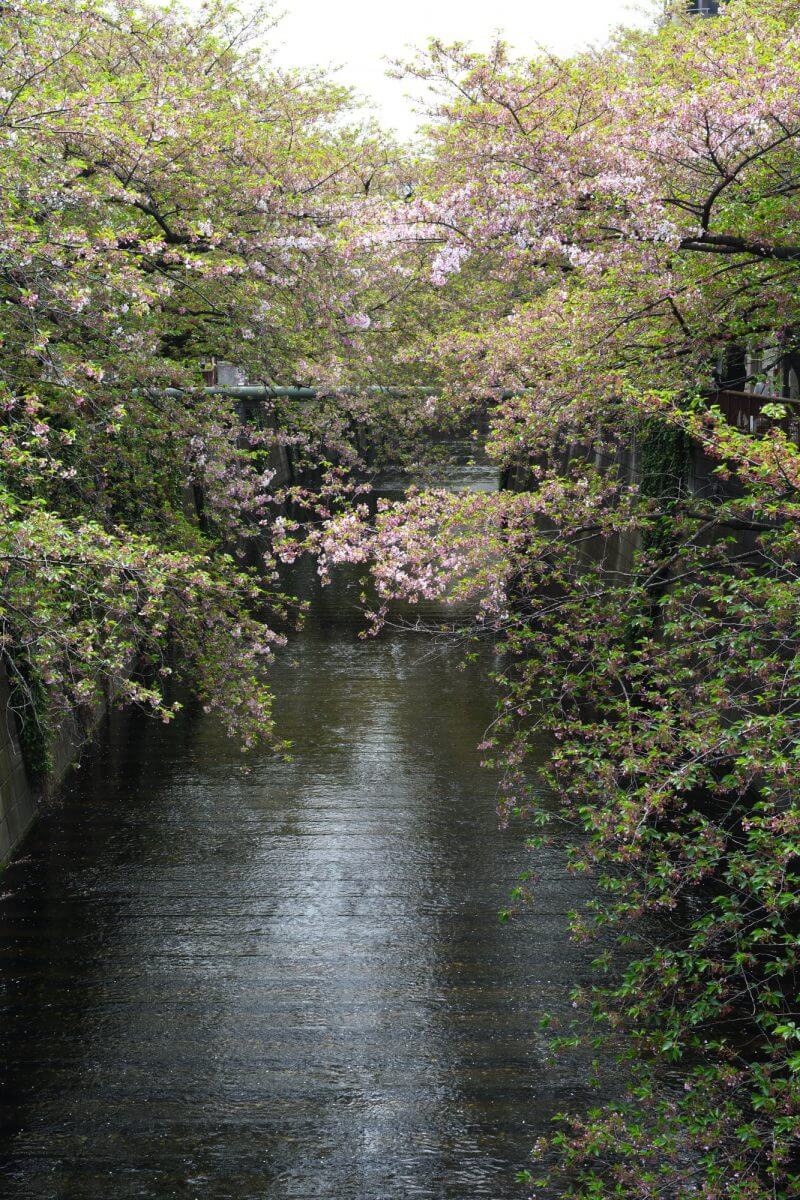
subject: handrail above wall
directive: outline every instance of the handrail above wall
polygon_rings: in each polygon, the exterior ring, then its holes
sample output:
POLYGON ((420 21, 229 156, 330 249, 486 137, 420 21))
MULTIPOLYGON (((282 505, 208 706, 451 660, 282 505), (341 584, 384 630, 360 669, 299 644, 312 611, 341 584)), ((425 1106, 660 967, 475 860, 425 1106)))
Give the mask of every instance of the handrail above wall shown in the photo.
POLYGON ((795 426, 800 418, 800 401, 783 397, 726 389, 708 394, 708 401, 720 408, 729 424, 738 429, 758 435, 776 424, 773 418, 762 416, 764 406, 770 404, 780 404, 786 406, 789 414, 785 420, 777 423, 783 425, 795 426))

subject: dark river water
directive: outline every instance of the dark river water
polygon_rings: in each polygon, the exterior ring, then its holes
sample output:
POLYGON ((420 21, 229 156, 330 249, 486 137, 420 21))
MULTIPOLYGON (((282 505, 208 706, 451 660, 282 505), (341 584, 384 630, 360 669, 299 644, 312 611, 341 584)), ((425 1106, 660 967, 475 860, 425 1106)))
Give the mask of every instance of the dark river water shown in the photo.
POLYGON ((360 642, 350 595, 343 583, 321 591, 310 584, 313 618, 282 656, 273 673, 281 731, 295 743, 292 763, 257 757, 244 775, 240 756, 208 718, 189 713, 167 728, 136 717, 112 720, 103 749, 92 752, 0 882, 0 1197, 33 1200, 189 1200, 368 1200, 510 1198, 524 1195, 514 1176, 555 1111, 586 1102, 580 1064, 570 1059, 548 1066, 537 1011, 564 1010, 585 962, 566 939, 566 913, 578 896, 557 847, 530 858, 521 831, 498 831, 493 778, 479 769, 477 746, 492 715, 493 698, 484 667, 459 670, 458 652, 400 632, 360 642), (505 926, 497 919, 520 870, 533 864, 542 876, 535 908, 505 926))

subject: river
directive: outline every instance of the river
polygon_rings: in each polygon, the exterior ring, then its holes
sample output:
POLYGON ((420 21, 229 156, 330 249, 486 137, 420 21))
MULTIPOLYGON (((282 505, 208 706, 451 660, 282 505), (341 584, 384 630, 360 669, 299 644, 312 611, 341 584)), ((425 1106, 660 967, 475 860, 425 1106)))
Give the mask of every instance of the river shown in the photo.
POLYGON ((480 769, 477 745, 492 716, 493 698, 484 663, 460 671, 458 650, 398 631, 359 641, 355 595, 343 579, 321 590, 308 574, 298 582, 313 603, 309 624, 281 656, 273 672, 280 731, 295 744, 291 763, 257 755, 243 773, 242 758, 211 719, 195 711, 164 727, 135 716, 117 717, 0 880, 0 1194, 8 1200, 296 1200, 517 1199, 523 1191, 513 1178, 554 1113, 587 1100, 578 1059, 548 1065, 536 1012, 569 1010, 569 990, 585 971, 585 959, 566 939, 566 915, 581 889, 566 873, 558 844, 531 859, 520 830, 498 830, 493 777, 480 769), (536 906, 506 925, 497 919, 520 870, 533 864, 541 876, 536 906))

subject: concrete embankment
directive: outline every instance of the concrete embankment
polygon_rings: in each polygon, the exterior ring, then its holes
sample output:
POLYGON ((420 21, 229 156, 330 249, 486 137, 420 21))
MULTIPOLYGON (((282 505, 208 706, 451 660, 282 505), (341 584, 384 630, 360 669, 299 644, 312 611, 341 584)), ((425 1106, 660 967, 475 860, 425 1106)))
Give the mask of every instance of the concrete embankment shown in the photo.
POLYGON ((106 714, 107 706, 102 703, 83 716, 73 713, 69 714, 56 725, 49 746, 52 767, 46 777, 34 780, 26 767, 15 714, 11 706, 8 679, 4 668, 0 667, 0 793, 0 867, 4 865, 21 843, 36 819, 42 805, 55 794, 92 732, 97 729, 106 714))
MULTIPOLYGON (((644 494, 653 495, 648 486, 648 470, 652 471, 652 464, 645 464, 646 450, 643 438, 638 438, 611 451, 577 444, 566 446, 561 455, 559 469, 566 473, 577 462, 590 462, 600 473, 614 472, 623 482, 643 488, 644 494)), ((736 495, 739 489, 735 479, 723 483, 714 470, 719 464, 703 452, 702 448, 687 441, 678 477, 669 482, 669 492, 698 500, 736 495)), ((590 560, 601 556, 610 572, 624 574, 630 572, 639 543, 639 533, 635 532, 619 537, 593 539, 586 544, 585 553, 590 560)), ((503 471, 501 477, 501 489, 514 491, 527 491, 536 485, 527 464, 519 463, 503 471)), ((744 549, 752 545, 752 535, 737 533, 737 545, 744 549)))

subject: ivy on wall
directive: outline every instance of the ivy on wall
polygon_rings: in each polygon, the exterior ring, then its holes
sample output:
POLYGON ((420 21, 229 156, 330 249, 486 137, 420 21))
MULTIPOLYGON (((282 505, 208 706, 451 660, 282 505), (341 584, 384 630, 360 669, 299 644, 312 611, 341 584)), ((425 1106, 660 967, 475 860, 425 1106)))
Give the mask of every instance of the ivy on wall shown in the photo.
POLYGON ((40 782, 52 769, 52 723, 50 715, 47 692, 41 676, 22 646, 5 647, 4 658, 9 682, 10 708, 13 713, 25 768, 32 782, 40 782))

